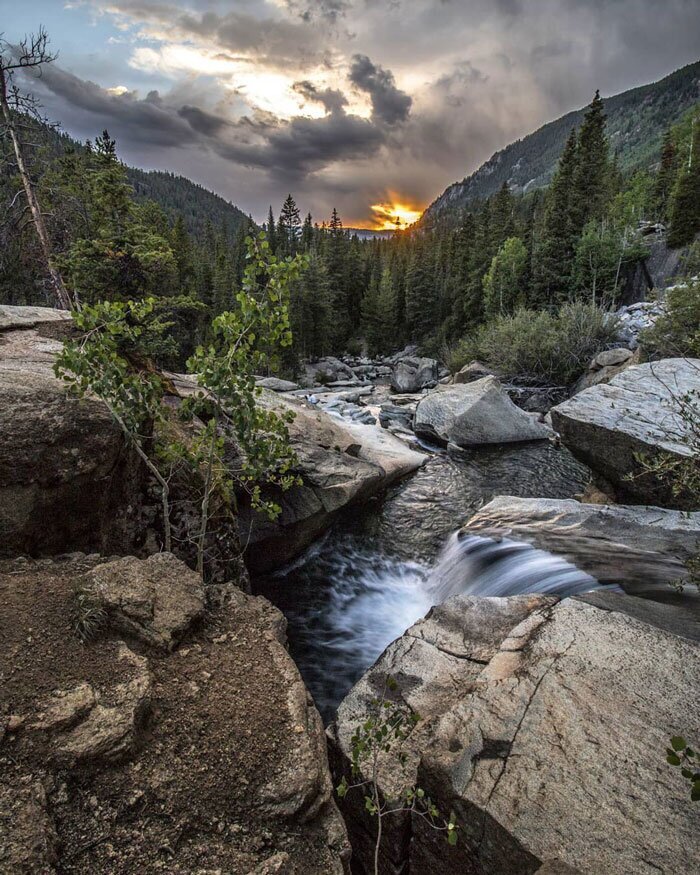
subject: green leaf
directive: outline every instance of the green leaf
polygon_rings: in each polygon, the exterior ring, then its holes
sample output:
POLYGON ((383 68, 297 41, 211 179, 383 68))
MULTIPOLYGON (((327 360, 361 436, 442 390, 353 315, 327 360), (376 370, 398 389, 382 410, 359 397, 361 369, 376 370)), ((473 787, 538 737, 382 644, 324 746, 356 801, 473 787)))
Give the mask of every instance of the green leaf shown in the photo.
POLYGON ((672 753, 667 755, 666 759, 669 764, 673 766, 680 766, 681 762, 680 758, 675 754, 672 753))
POLYGON ((687 745, 685 739, 680 736, 673 736, 670 741, 672 747, 674 751, 681 751, 685 749, 687 745))
POLYGON ((691 793, 691 801, 700 801, 700 780, 693 782, 691 793))
POLYGON ((457 832, 453 830, 448 830, 447 834, 447 838, 448 844, 452 846, 456 846, 458 839, 457 832))

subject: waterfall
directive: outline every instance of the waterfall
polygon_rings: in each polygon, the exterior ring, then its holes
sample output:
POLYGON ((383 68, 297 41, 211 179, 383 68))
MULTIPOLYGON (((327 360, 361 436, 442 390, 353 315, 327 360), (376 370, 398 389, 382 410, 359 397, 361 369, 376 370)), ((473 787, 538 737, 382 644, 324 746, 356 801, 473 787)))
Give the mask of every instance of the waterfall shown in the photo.
POLYGON ((432 568, 420 562, 396 559, 371 550, 364 541, 351 536, 330 539, 278 576, 277 598, 288 618, 293 654, 323 716, 330 720, 340 699, 386 647, 432 607, 455 595, 498 596, 533 593, 567 596, 598 588, 600 583, 561 558, 510 539, 496 540, 457 532, 450 536, 432 568), (294 587, 285 586, 291 573, 294 577, 294 587))
POLYGON ((498 540, 456 532, 449 538, 425 584, 433 604, 439 604, 451 596, 461 594, 477 596, 503 596, 536 593, 562 596, 570 596, 601 587, 597 580, 561 558, 523 543, 504 538, 498 540))

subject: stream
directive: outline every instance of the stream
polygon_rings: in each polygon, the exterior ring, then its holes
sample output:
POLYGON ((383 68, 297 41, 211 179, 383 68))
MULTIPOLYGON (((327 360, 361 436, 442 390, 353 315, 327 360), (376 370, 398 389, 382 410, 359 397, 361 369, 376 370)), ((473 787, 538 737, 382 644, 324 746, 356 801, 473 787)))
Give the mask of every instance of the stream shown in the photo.
POLYGON ((528 497, 569 498, 582 491, 590 472, 566 450, 544 442, 486 448, 464 453, 458 457, 436 451, 418 472, 391 488, 383 497, 340 515, 333 529, 287 567, 253 582, 255 591, 268 597, 286 614, 291 652, 325 722, 332 720, 340 700, 387 646, 434 605, 455 594, 502 595, 536 591, 568 595, 598 587, 597 582, 562 559, 507 539, 497 543, 480 537, 458 537, 456 530, 484 504, 500 493, 528 497))

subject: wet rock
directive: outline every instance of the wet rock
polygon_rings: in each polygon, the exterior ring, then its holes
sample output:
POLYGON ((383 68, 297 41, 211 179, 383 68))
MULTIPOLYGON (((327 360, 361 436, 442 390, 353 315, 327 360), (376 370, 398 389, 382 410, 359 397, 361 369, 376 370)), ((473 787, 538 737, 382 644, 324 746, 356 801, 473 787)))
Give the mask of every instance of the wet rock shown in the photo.
POLYGON ((622 494, 642 503, 693 508, 692 496, 673 496, 669 485, 643 473, 639 455, 653 460, 664 454, 678 460, 692 458, 690 427, 681 415, 681 398, 688 393, 700 391, 700 360, 686 359, 667 359, 629 367, 606 384, 594 386, 579 393, 551 410, 553 426, 571 452, 607 479, 622 494))
POLYGON ((401 359, 395 364, 391 381, 392 388, 398 393, 414 393, 427 386, 434 386, 438 379, 438 364, 436 360, 428 358, 408 357, 401 359))
POLYGON ((511 401, 506 391, 495 377, 487 377, 471 383, 442 388, 427 395, 417 406, 414 423, 414 428, 417 433, 444 443, 451 443, 463 447, 546 439, 552 435, 550 429, 538 422, 511 401))
POLYGON ((100 565, 85 575, 80 584, 96 601, 107 615, 110 626, 122 633, 132 636, 146 644, 164 650, 171 650, 195 622, 203 616, 205 608, 205 594, 200 576, 171 554, 161 553, 142 560, 130 556, 100 565))
POLYGON ((375 426, 341 419, 310 407, 292 396, 264 394, 260 401, 279 411, 292 411, 296 416, 289 426, 292 445, 299 459, 298 472, 304 483, 285 492, 273 491, 269 493, 282 508, 280 516, 274 522, 259 514, 253 515, 243 502, 240 507, 242 532, 250 532, 246 557, 251 570, 262 571, 279 566, 299 553, 330 525, 337 512, 350 504, 363 501, 378 493, 397 479, 420 467, 426 457, 407 448, 403 442, 375 426))

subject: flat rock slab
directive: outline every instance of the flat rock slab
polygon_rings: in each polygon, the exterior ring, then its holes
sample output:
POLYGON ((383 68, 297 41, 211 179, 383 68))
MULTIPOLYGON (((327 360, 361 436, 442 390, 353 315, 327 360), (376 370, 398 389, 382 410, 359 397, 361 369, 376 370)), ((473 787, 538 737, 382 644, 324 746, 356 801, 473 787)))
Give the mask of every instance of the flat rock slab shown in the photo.
POLYGON ((670 486, 644 473, 638 457, 645 456, 653 461, 662 453, 679 460, 693 458, 691 427, 681 415, 682 405, 679 400, 690 393, 700 392, 700 360, 677 358, 631 366, 605 384, 600 384, 582 391, 550 410, 553 426, 572 453, 601 474, 623 494, 645 503, 694 509, 697 503, 691 496, 673 496, 670 486))
POLYGON ((467 383, 441 388, 425 396, 417 406, 414 423, 416 433, 461 447, 468 447, 547 439, 552 436, 551 430, 514 404, 497 378, 490 376, 467 383))
POLYGON ((205 608, 205 594, 200 576, 171 554, 161 553, 142 560, 130 556, 100 565, 83 577, 79 585, 106 613, 110 625, 121 633, 132 636, 146 644, 164 650, 171 650, 196 621, 203 616, 205 608))

